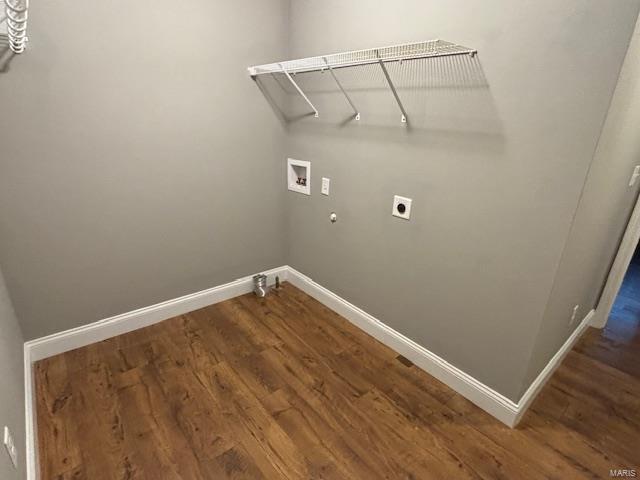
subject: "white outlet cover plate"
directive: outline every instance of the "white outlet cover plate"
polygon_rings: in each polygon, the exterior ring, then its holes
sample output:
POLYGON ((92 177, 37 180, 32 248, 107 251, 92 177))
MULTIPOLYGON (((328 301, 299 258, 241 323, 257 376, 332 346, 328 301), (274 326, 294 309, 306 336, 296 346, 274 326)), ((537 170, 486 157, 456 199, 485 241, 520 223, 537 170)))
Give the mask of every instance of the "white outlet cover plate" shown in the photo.
POLYGON ((412 199, 396 195, 395 194, 393 202, 392 215, 404 219, 409 220, 411 213, 412 199), (398 209, 399 204, 403 204, 405 207, 405 211, 401 213, 398 209))
POLYGON ((570 324, 574 324, 572 323, 576 320, 578 311, 579 309, 579 305, 575 305, 572 311, 572 314, 570 320, 570 324))
POLYGON ((634 169, 628 185, 631 186, 633 186, 640 175, 640 165, 636 165, 634 169))
POLYGON ((4 444, 7 451, 11 459, 13 467, 17 469, 17 450, 12 436, 7 425, 4 428, 4 444))

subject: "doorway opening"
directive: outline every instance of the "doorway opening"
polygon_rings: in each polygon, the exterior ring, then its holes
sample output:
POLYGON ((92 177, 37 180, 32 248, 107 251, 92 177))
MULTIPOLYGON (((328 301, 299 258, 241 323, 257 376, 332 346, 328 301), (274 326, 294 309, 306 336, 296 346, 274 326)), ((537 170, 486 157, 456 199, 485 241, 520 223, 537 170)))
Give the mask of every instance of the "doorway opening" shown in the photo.
POLYGON ((640 364, 637 360, 640 344, 640 196, 636 203, 607 279, 591 325, 604 330, 593 336, 597 341, 585 340, 585 353, 595 353, 609 365, 634 376, 640 376, 640 364))
POLYGON ((618 292, 614 301, 605 326, 601 333, 601 337, 607 347, 607 352, 600 352, 600 355, 606 354, 608 364, 631 375, 640 376, 640 365, 637 361, 637 353, 640 348, 640 244, 636 242, 636 247, 618 292))
POLYGON ((619 290, 612 307, 609 317, 608 324, 612 322, 623 324, 636 324, 640 323, 640 243, 637 243, 632 257, 619 290))

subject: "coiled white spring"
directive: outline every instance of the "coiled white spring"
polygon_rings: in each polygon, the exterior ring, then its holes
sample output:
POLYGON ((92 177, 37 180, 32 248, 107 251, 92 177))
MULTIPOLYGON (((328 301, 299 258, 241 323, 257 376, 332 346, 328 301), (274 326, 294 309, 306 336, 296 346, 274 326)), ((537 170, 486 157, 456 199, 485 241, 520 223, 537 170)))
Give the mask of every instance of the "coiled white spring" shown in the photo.
POLYGON ((28 13, 28 0, 4 0, 5 4, 5 8, 8 40, 11 50, 16 53, 22 53, 25 48, 27 40, 26 34, 28 13))

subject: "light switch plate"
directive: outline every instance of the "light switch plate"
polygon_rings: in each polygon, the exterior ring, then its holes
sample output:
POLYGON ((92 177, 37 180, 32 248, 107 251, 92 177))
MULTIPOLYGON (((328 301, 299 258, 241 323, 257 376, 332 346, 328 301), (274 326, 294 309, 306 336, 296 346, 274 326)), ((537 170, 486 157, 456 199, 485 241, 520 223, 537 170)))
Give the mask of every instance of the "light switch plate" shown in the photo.
POLYGON ((4 444, 8 454, 10 457, 14 468, 17 469, 17 450, 13 438, 9 429, 6 425, 4 428, 4 444))
POLYGON ((323 177, 322 180, 321 193, 328 196, 330 191, 330 179, 325 177, 323 177))
POLYGON ((393 202, 392 215, 401 218, 408 220, 410 219, 412 202, 412 199, 396 195, 393 202))

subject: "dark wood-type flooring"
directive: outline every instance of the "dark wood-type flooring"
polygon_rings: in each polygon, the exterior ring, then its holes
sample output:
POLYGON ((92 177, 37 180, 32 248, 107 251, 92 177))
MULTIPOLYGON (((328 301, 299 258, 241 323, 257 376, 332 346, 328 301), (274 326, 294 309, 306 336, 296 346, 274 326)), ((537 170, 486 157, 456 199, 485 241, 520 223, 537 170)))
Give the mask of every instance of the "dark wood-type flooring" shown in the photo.
POLYGON ((507 428, 443 384, 428 375, 288 283, 264 300, 247 294, 158 324, 36 363, 38 441, 41 479, 127 480, 132 479, 479 479, 608 478, 611 469, 640 467, 640 399, 638 317, 618 335, 613 324, 603 332, 590 329, 544 389, 517 429, 507 428))

